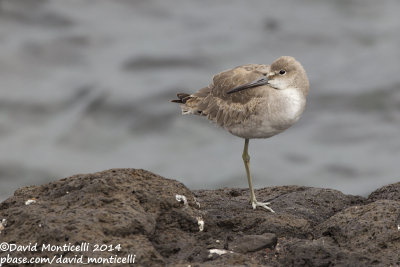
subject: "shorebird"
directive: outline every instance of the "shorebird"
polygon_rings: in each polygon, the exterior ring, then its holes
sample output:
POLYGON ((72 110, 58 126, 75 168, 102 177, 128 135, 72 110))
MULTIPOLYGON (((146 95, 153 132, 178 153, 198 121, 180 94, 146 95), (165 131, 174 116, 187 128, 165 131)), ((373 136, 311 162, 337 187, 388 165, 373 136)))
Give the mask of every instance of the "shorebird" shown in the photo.
POLYGON ((305 71, 301 64, 292 57, 282 56, 275 60, 271 65, 255 64, 242 65, 215 75, 211 84, 193 94, 181 93, 177 94, 178 99, 170 101, 181 104, 182 114, 193 114, 205 116, 234 135, 245 139, 244 147, 242 156, 244 163, 250 191, 250 202, 254 210, 259 206, 273 212, 269 202, 258 202, 255 195, 250 170, 250 157, 248 153, 249 139, 258 138, 269 138, 284 131, 298 121, 305 108, 307 95, 309 90, 309 82, 305 71))

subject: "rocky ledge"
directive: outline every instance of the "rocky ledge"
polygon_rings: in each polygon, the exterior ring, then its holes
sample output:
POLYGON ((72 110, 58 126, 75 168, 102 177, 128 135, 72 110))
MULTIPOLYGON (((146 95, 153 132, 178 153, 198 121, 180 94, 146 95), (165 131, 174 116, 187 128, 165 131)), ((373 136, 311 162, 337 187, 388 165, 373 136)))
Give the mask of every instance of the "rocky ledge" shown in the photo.
MULTIPOLYGON (((336 190, 296 186, 267 187, 256 191, 259 201, 271 201, 271 206, 277 213, 271 213, 262 209, 252 210, 248 202, 248 189, 227 188, 216 190, 205 190, 191 191, 180 182, 162 177, 144 170, 130 169, 113 169, 91 174, 77 175, 44 185, 21 188, 11 197, 0 204, 0 239, 1 247, 0 258, 35 257, 56 257, 57 266, 72 266, 65 261, 85 261, 89 257, 106 260, 119 258, 119 262, 111 262, 106 266, 126 266, 122 257, 132 256, 124 260, 138 266, 334 266, 399 266, 400 260, 400 183, 389 185, 375 191, 367 198, 343 194, 336 190)), ((17 263, 8 262, 2 266, 17 266, 17 263)))

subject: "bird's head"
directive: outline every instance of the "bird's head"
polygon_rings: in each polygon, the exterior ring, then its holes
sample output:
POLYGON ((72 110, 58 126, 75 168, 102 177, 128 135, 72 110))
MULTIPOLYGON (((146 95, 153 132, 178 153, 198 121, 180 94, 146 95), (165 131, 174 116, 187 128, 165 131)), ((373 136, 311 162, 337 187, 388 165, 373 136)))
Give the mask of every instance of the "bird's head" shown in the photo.
POLYGON ((293 88, 300 89, 306 96, 309 89, 309 82, 305 71, 301 64, 294 58, 289 56, 282 56, 273 62, 270 67, 270 71, 266 75, 269 85, 273 88, 280 90, 284 90, 289 88, 293 88))
POLYGON ((264 77, 243 85, 236 87, 226 93, 231 94, 237 92, 247 89, 252 88, 259 86, 268 85, 273 88, 277 90, 293 89, 297 89, 301 91, 305 96, 308 94, 309 86, 309 82, 305 71, 301 64, 292 57, 288 56, 282 56, 273 62, 270 66, 269 70, 264 73, 264 77))

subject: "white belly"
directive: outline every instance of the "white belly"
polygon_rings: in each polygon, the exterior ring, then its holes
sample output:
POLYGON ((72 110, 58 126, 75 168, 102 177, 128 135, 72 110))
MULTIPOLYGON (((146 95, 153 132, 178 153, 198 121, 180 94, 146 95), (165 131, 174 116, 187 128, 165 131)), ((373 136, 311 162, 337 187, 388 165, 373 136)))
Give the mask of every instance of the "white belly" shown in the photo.
POLYGON ((278 91, 277 96, 279 100, 273 101, 269 100, 259 105, 262 105, 257 113, 250 116, 250 117, 239 124, 230 126, 227 130, 234 135, 244 138, 269 138, 285 130, 294 124, 300 117, 304 109, 306 100, 297 89, 286 89, 278 91))

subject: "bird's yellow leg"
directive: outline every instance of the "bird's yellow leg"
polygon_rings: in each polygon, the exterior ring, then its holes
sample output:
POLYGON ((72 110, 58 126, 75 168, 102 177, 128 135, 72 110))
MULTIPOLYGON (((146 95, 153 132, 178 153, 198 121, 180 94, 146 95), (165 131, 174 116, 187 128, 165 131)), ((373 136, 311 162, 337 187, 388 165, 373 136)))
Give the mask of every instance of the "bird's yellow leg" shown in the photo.
POLYGON ((272 212, 275 212, 267 205, 271 204, 268 202, 264 203, 260 202, 257 201, 255 195, 251 176, 250 169, 250 157, 248 153, 249 139, 246 138, 243 152, 242 156, 244 163, 246 171, 249 186, 250 192, 250 197, 251 195, 250 201, 253 208, 254 210, 258 206, 263 207, 268 210, 272 212))
POLYGON ((248 153, 248 151, 249 139, 245 139, 245 143, 243 152, 242 156, 244 163, 246 171, 248 181, 250 192, 251 199, 250 200, 252 204, 256 199, 253 187, 251 175, 250 170, 250 157, 248 153))

